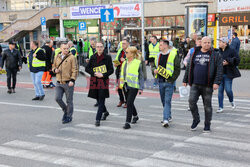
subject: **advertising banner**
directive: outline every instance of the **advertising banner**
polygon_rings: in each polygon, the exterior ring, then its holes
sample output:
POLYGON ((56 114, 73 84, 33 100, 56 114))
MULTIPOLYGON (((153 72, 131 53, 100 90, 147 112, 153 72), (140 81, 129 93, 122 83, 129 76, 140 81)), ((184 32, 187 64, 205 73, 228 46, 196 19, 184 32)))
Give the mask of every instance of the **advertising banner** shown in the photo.
POLYGON ((246 11, 250 11, 250 0, 218 0, 218 11, 219 13, 228 12, 235 12, 246 11))
POLYGON ((200 7, 188 7, 187 10, 188 22, 187 20, 188 26, 188 34, 186 35, 190 36, 193 33, 199 33, 206 36, 207 32, 207 24, 208 10, 207 6, 202 7, 202 6, 200 7))
POLYGON ((71 19, 100 19, 101 9, 113 8, 114 10, 114 17, 117 18, 125 18, 140 17, 141 15, 141 4, 137 3, 138 4, 126 4, 108 5, 90 6, 82 6, 70 7, 70 13, 71 19))

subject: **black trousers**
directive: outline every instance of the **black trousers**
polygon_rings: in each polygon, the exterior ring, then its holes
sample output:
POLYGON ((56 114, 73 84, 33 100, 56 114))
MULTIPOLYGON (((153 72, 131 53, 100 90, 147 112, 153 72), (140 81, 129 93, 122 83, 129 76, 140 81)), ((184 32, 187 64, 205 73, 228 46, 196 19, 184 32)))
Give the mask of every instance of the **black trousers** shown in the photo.
POLYGON ((203 96, 202 97, 205 113, 205 125, 209 125, 211 124, 212 116, 212 106, 211 99, 212 101, 213 88, 211 87, 199 85, 193 84, 190 91, 189 101, 189 105, 193 118, 193 120, 198 121, 200 120, 200 118, 197 103, 199 99, 199 96, 203 96))
POLYGON ((107 114, 108 112, 105 105, 105 98, 98 98, 97 102, 98 100, 98 110, 96 116, 96 120, 99 121, 101 120, 103 114, 107 114))
POLYGON ((127 95, 128 97, 127 93, 124 88, 122 89, 118 89, 118 92, 119 98, 121 102, 125 102, 126 104, 127 95))
POLYGON ((16 78, 18 69, 6 69, 7 75, 7 85, 8 89, 15 89, 16 85, 16 78), (12 80, 12 86, 11 83, 11 78, 12 80))
POLYGON ((127 113, 126 122, 130 123, 132 119, 132 116, 136 116, 138 115, 135 107, 134 102, 136 98, 138 91, 138 89, 134 88, 130 88, 126 90, 127 94, 127 113))

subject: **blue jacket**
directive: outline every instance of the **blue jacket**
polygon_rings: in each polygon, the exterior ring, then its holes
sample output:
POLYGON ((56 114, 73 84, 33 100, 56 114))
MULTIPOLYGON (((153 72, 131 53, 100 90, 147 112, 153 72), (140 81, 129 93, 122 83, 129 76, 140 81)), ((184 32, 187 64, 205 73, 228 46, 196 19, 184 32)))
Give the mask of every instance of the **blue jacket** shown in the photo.
POLYGON ((239 54, 240 46, 240 41, 238 37, 234 37, 236 38, 233 38, 231 44, 230 43, 230 48, 234 49, 235 50, 237 54, 239 54))

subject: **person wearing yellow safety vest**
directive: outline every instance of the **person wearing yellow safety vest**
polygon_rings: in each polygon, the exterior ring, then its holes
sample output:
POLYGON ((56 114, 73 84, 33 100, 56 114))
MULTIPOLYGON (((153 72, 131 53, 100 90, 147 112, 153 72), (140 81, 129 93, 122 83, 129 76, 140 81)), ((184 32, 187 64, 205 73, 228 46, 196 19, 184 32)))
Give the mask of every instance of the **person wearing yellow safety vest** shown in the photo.
POLYGON ((68 45, 70 49, 71 50, 69 50, 74 57, 77 58, 78 52, 77 54, 77 50, 74 46, 73 42, 71 40, 70 42, 69 40, 68 45))
POLYGON ((90 59, 96 52, 96 37, 95 39, 94 37, 90 39, 90 45, 88 53, 88 59, 90 59))
MULTIPOLYGON (((148 64, 149 61, 151 68, 153 77, 154 76, 155 76, 153 69, 155 60, 160 51, 159 46, 159 41, 158 43, 157 38, 156 36, 152 36, 150 39, 151 43, 149 45, 149 56, 150 57, 146 58, 146 62, 144 63, 148 64)), ((156 86, 157 82, 156 84, 156 80, 155 79, 154 86, 156 86)))
MULTIPOLYGON (((90 46, 88 50, 88 54, 87 58, 86 63, 89 63, 90 60, 93 55, 97 53, 96 44, 97 42, 95 37, 92 37, 90 40, 90 46)), ((95 105, 94 103, 95 108, 96 107, 98 107, 98 99, 95 105)))
POLYGON ((130 47, 126 50, 126 55, 127 57, 126 61, 122 64, 120 77, 120 81, 119 85, 120 89, 124 88, 127 93, 127 113, 126 122, 124 126, 122 127, 125 129, 129 129, 131 128, 130 124, 132 119, 132 124, 135 124, 139 119, 134 103, 139 90, 139 94, 141 94, 143 90, 144 86, 144 77, 142 67, 141 56, 138 52, 137 48, 135 47, 130 47), (132 118, 133 115, 133 120, 132 118))
POLYGON ((159 46, 161 51, 158 55, 155 61, 155 65, 154 70, 155 76, 158 80, 159 84, 159 90, 162 104, 164 109, 163 110, 163 117, 162 126, 164 127, 168 127, 169 123, 172 119, 171 112, 171 106, 172 94, 173 96, 175 82, 178 77, 180 73, 180 62, 179 57, 177 54, 177 49, 173 48, 174 49, 170 49, 169 42, 168 40, 164 40, 160 41, 160 46, 159 46))
POLYGON ((46 69, 46 60, 45 51, 42 49, 38 47, 38 42, 36 41, 32 41, 30 44, 31 51, 30 52, 27 58, 28 64, 29 69, 31 73, 31 77, 34 85, 36 96, 36 97, 31 100, 43 100, 45 96, 45 95, 41 81, 42 79, 43 74, 46 69))
MULTIPOLYGON (((119 51, 118 49, 117 55, 115 59, 116 60, 120 62, 120 65, 114 64, 114 65, 116 68, 115 72, 117 80, 117 82, 119 81, 120 77, 121 67, 123 63, 126 59, 126 50, 129 46, 129 41, 127 39, 123 39, 122 44, 122 49, 121 47, 119 51)), ((120 89, 118 86, 118 93, 120 102, 119 103, 117 106, 117 107, 121 107, 124 104, 123 108, 127 108, 126 100, 127 96, 126 91, 125 93, 124 89, 120 89)))

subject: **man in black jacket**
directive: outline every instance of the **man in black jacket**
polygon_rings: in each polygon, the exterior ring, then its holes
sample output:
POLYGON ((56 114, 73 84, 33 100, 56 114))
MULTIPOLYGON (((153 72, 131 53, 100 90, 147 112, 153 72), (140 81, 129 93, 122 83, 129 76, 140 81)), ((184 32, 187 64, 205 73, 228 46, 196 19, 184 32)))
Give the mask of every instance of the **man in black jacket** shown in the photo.
POLYGON ((223 62, 223 79, 220 85, 218 94, 219 108, 217 111, 217 113, 219 113, 223 111, 223 106, 224 92, 224 88, 229 99, 230 104, 231 102, 232 109, 235 109, 236 107, 234 100, 232 88, 232 82, 234 78, 240 77, 240 73, 237 67, 239 65, 240 61, 239 55, 238 55, 234 49, 230 48, 229 44, 229 41, 227 37, 222 37, 219 42, 220 52, 221 56, 222 54, 223 62))
POLYGON ((9 49, 5 50, 3 54, 2 53, 2 58, 0 68, 1 71, 3 67, 5 62, 6 62, 5 67, 6 67, 7 77, 7 85, 8 89, 7 93, 12 94, 10 93, 15 93, 16 79, 17 71, 22 69, 22 61, 21 56, 18 50, 15 49, 15 43, 13 42, 9 42, 9 49), (11 84, 11 77, 12 79, 12 87, 11 84))
POLYGON ((211 49, 211 39, 208 37, 202 37, 202 48, 195 50, 195 52, 188 63, 183 81, 183 86, 187 86, 188 83, 191 87, 189 99, 189 106, 192 113, 193 119, 193 123, 191 127, 191 130, 195 131, 200 121, 200 117, 199 115, 197 103, 200 95, 202 96, 205 113, 205 123, 204 132, 210 132, 210 128, 212 116, 212 105, 211 103, 213 91, 218 89, 222 79, 223 73, 223 68, 221 55, 216 51, 211 49))

